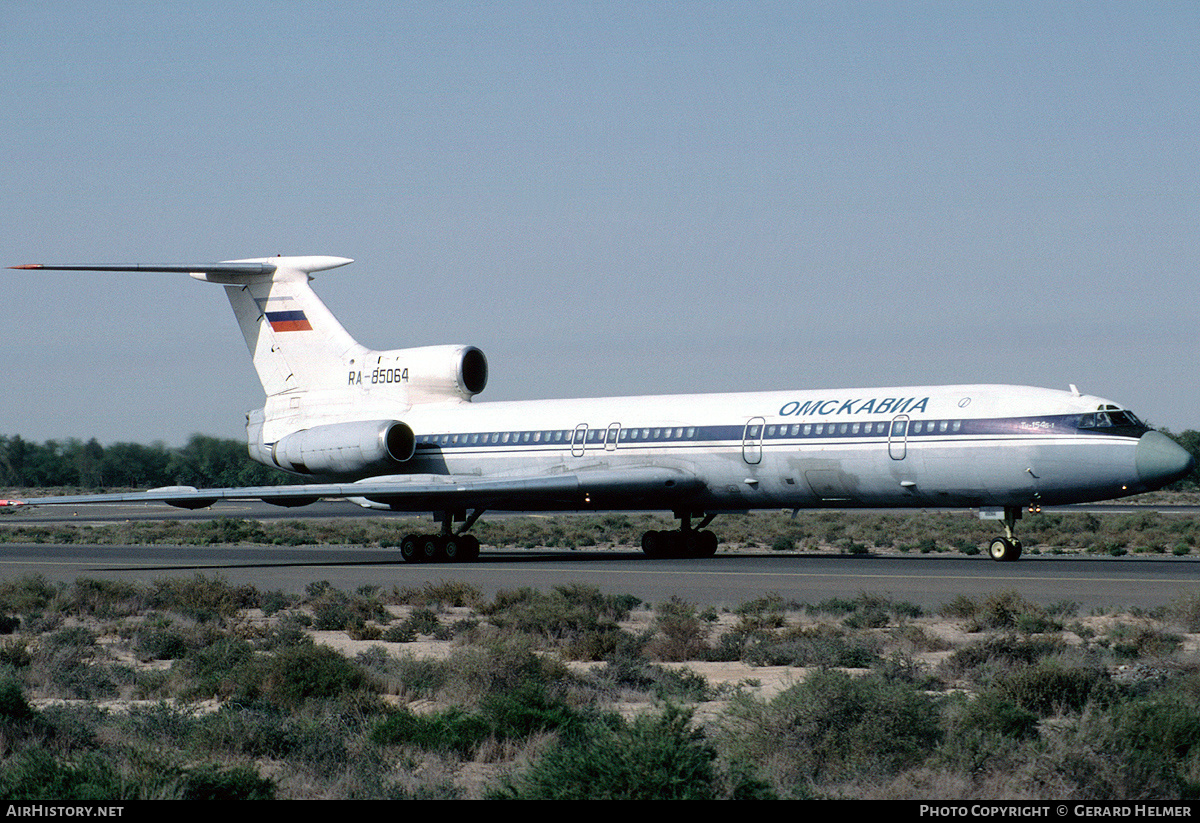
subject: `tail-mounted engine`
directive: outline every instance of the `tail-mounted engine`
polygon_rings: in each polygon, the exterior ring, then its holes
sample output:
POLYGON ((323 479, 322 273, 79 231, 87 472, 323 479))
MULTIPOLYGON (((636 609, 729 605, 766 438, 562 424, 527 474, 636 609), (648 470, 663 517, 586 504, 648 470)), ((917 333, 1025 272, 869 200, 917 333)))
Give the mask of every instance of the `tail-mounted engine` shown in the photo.
POLYGON ((276 466, 298 474, 338 477, 355 477, 383 470, 393 470, 410 459, 415 451, 415 435, 407 424, 393 420, 377 420, 316 426, 281 437, 271 448, 271 460, 276 466))
POLYGON ((454 398, 468 400, 485 389, 488 377, 487 359, 481 350, 473 346, 445 345, 403 349, 379 353, 378 363, 386 369, 389 359, 395 363, 394 369, 400 369, 401 380, 408 388, 410 401, 417 402, 454 398))

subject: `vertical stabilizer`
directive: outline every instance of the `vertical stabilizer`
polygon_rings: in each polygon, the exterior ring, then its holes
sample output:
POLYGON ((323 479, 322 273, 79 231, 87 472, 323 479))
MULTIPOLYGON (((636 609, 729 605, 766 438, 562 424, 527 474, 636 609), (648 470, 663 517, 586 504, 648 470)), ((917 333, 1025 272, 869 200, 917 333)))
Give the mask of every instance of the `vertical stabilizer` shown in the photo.
POLYGON ((348 264, 349 259, 325 257, 278 257, 231 261, 238 264, 259 263, 274 265, 274 270, 268 273, 247 275, 216 272, 192 273, 198 279, 223 284, 249 350, 261 383, 268 398, 285 393, 342 388, 345 384, 345 364, 366 351, 345 330, 308 284, 311 272, 348 264))

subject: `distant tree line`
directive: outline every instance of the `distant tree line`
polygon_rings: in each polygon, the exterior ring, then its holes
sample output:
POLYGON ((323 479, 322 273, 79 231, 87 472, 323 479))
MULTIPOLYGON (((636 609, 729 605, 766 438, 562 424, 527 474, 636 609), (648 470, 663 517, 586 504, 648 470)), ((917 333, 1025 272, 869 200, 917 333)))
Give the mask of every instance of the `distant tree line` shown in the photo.
POLYGON ((63 441, 50 440, 40 444, 29 442, 17 435, 0 435, 0 486, 20 488, 149 488, 174 485, 217 487, 268 485, 292 482, 292 477, 250 460, 245 442, 196 434, 181 448, 170 448, 160 442, 149 446, 132 443, 119 443, 103 446, 94 438, 84 442, 74 438, 63 441))
MULTIPOLYGON (((33 488, 68 487, 86 489, 113 488, 148 488, 173 485, 220 487, 274 485, 298 482, 296 478, 250 460, 244 442, 196 434, 181 448, 170 448, 159 442, 149 446, 131 443, 118 443, 105 447, 94 438, 84 442, 74 438, 63 441, 49 440, 42 444, 31 443, 17 436, 0 435, 0 487, 33 488)), ((1200 431, 1186 430, 1178 435, 1162 430, 1196 457, 1198 467, 1187 477, 1168 488, 1177 490, 1200 489, 1200 431)))

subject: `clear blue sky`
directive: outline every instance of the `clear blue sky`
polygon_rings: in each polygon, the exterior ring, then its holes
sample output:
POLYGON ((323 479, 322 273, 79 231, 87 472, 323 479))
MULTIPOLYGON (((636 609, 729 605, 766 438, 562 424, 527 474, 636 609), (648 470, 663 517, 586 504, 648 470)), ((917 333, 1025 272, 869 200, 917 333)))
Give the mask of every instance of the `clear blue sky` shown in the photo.
MULTIPOLYGON (((1200 7, 1196 2, 831 3, 475 2, 6 2, 0 13, 0 263, 179 262, 287 253, 353 256, 355 265, 320 275, 314 286, 352 334, 374 348, 454 342, 479 345, 489 356, 492 382, 480 399, 965 382, 1078 385, 1174 429, 1200 428, 1196 290, 1200 243, 1200 7)), ((221 289, 180 276, 3 272, 0 349, 8 378, 0 395, 0 434, 181 444, 192 432, 241 437, 244 410, 261 405, 261 392, 221 289)))

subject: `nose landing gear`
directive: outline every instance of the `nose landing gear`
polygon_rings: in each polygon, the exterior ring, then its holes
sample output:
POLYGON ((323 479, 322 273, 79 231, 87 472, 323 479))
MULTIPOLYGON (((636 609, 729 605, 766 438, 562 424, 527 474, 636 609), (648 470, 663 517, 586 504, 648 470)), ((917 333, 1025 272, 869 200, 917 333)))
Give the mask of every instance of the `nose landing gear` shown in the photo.
POLYGON ((1015 535, 1015 529, 1016 521, 1023 515, 1020 507, 1005 506, 1003 520, 1006 536, 996 538, 990 543, 988 551, 992 559, 999 562, 1015 561, 1020 558, 1022 550, 1022 543, 1015 535))
POLYGON ((1014 538, 1000 537, 993 540, 989 546, 989 554, 994 561, 1014 561, 1020 558, 1022 547, 1021 541, 1014 538))

